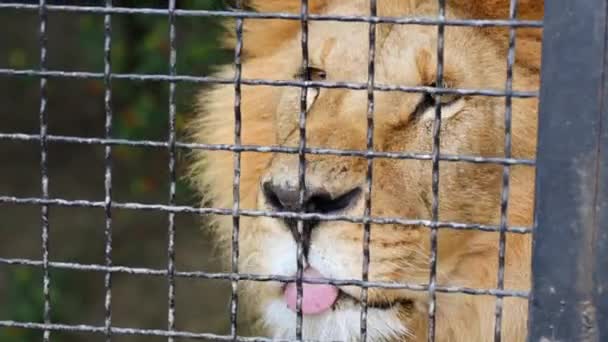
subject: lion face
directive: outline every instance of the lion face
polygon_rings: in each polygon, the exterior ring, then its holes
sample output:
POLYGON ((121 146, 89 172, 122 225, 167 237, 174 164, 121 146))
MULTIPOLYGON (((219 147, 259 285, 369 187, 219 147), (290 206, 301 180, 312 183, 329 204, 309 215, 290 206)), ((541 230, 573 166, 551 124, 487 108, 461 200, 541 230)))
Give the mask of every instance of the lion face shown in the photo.
MULTIPOLYGON (((444 95, 439 99, 427 94, 396 91, 375 91, 373 95, 373 150, 377 152, 411 153, 421 158, 373 158, 371 170, 371 216, 431 221, 433 197, 431 160, 436 101, 440 101, 442 117, 440 139, 441 155, 504 157, 504 97, 444 95)), ((243 209, 317 213, 364 217, 368 162, 367 158, 319 153, 306 155, 306 190, 301 207, 299 188, 299 158, 297 154, 269 153, 243 153, 239 206, 243 209)), ((362 278, 364 225, 345 221, 306 220, 300 237, 295 220, 265 217, 241 217, 239 272, 269 275, 296 276, 297 238, 302 241, 305 276, 353 280, 362 278)), ((245 32, 245 47, 270 41, 267 49, 252 46, 242 70, 245 78, 290 80, 308 74, 315 81, 368 83, 369 23, 313 21, 309 22, 309 70, 302 70, 300 32, 289 22, 281 31, 264 30, 252 23, 245 32)), ((439 166, 439 221, 499 225, 503 165, 442 160, 439 166)), ((368 91, 363 90, 311 88, 307 92, 306 144, 308 148, 365 151, 368 143, 368 91)), ((381 24, 376 27, 374 83, 404 86, 436 86, 437 27, 381 24)), ((445 27, 444 87, 504 90, 507 72, 505 32, 465 27, 445 27)), ((372 224, 370 228, 369 281, 427 284, 430 276, 430 230, 422 225, 372 224)), ((301 88, 244 86, 242 96, 243 144, 298 147, 301 88)), ((498 234, 465 230, 439 229, 437 280, 441 286, 462 286, 485 289, 496 287, 498 234)), ((303 338, 318 340, 357 340, 360 330, 360 288, 355 286, 305 285, 302 306, 304 313, 303 338)), ((371 340, 426 339, 428 295, 425 291, 369 288, 368 336, 371 340)), ((494 298, 471 297, 460 294, 438 294, 437 328, 439 340, 484 340, 493 330, 494 298)), ((275 282, 245 283, 243 287, 251 310, 270 337, 294 338, 296 321, 294 285, 275 282)), ((229 88, 218 88, 201 96, 205 113, 193 126, 196 140, 208 143, 232 143, 234 96, 229 88)), ((195 181, 216 206, 232 208, 232 154, 201 151, 193 173, 195 181)), ((534 158, 536 124, 534 99, 513 99, 513 158, 534 158)), ((530 226, 534 169, 515 165, 511 167, 509 225, 530 226)), ((513 289, 529 288, 529 237, 509 234, 505 287, 513 289)), ((379 1, 380 16, 437 17, 435 1, 379 1)), ((511 326, 503 329, 507 340, 524 339, 526 302, 506 299, 504 323, 511 326)), ((311 8, 323 14, 369 15, 368 0, 313 2, 311 8)), ((538 70, 524 58, 532 54, 527 50, 519 56, 514 69, 514 90, 537 89, 538 70)), ((230 241, 233 219, 222 216, 216 220, 219 240, 230 241)), ((261 9, 278 10, 272 7, 294 5, 290 2, 260 2, 261 9)), ((466 17, 456 3, 447 9, 450 17, 466 17)))

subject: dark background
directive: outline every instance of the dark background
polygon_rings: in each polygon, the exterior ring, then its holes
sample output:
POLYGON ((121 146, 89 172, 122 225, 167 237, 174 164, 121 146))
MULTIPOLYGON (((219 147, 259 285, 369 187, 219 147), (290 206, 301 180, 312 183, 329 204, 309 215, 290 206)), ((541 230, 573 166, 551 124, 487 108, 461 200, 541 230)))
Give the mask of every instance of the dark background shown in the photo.
MULTIPOLYGON (((160 15, 112 15, 112 73, 168 74, 169 70, 168 17, 160 15)), ((52 78, 48 79, 48 106, 49 134, 84 137, 104 137, 104 85, 101 79, 52 78)), ((168 83, 113 80, 113 138, 164 141, 168 138, 168 83)), ((48 70, 103 72, 103 15, 49 11, 48 16, 48 70)), ((104 201, 104 147, 100 145, 84 145, 49 142, 48 162, 50 198, 104 201)), ((113 213, 113 261, 115 265, 163 269, 167 267, 168 213, 115 209, 113 213)), ((169 196, 168 153, 164 148, 113 147, 113 201, 167 204, 169 196)), ((90 264, 104 264, 105 216, 103 209, 51 206, 50 211, 50 260, 90 264)), ((167 329, 167 278, 114 273, 112 292, 112 326, 136 328, 167 329)), ((51 269, 52 321, 56 323, 104 326, 104 273, 51 269)), ((229 283, 225 281, 177 278, 177 330, 228 334, 229 322, 229 283)), ((231 60, 233 52, 220 49, 218 41, 222 30, 217 19, 205 17, 177 17, 178 75, 209 75, 217 65, 231 60)), ((0 264, 0 320, 42 322, 43 305, 41 268, 0 264)), ((39 68, 38 11, 0 9, 0 68, 35 69, 39 68)), ((34 77, 0 75, 0 133, 39 134, 39 80, 34 77)), ((39 142, 0 140, 0 196, 37 197, 41 195, 39 142)), ((0 257, 42 260, 40 206, 0 204, 0 257)), ((221 271, 208 234, 203 231, 206 218, 188 214, 178 214, 176 218, 176 263, 179 271, 221 271)), ((202 86, 190 83, 177 83, 177 124, 179 133, 191 115, 194 93, 202 86)), ((0 328, 0 342, 41 341, 42 331, 0 328)), ((217 0, 177 0, 178 8, 224 10, 224 2, 217 0)), ((104 335, 52 332, 52 341, 105 341, 104 335)), ((181 178, 178 183, 177 203, 183 205, 196 205, 198 200, 181 178)), ((115 1, 113 6, 166 8, 168 1, 115 1)), ((112 341, 166 341, 166 338, 115 335, 112 341)), ((104 1, 47 1, 51 4, 103 5, 104 1)), ((184 176, 184 151, 179 151, 178 176, 184 176)), ((19 1, 33 4, 39 1, 19 1)))

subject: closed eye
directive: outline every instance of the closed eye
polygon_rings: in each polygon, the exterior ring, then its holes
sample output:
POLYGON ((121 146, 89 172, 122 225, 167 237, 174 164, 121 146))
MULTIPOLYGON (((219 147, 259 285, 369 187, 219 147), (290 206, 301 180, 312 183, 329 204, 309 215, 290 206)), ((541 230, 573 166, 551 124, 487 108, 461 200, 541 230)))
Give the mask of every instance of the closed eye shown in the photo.
POLYGON ((296 74, 295 73, 294 78, 302 80, 321 81, 325 80, 327 78, 327 74, 323 69, 316 67, 311 66, 307 68, 300 68, 296 74))
MULTIPOLYGON (((424 115, 431 109, 435 109, 438 103, 443 109, 447 109, 460 102, 463 96, 458 94, 444 94, 438 95, 429 93, 425 93, 421 98, 415 108, 412 117, 415 118, 420 118, 428 116, 424 115)), ((437 87, 434 83, 428 86, 431 87, 437 87)))
MULTIPOLYGON (((318 81, 322 81, 327 78, 327 74, 324 70, 317 67, 312 67, 312 66, 305 69, 301 67, 298 72, 294 76, 295 79, 304 80, 318 81)), ((306 110, 309 111, 317 99, 320 93, 320 87, 307 87, 307 103, 306 110)))

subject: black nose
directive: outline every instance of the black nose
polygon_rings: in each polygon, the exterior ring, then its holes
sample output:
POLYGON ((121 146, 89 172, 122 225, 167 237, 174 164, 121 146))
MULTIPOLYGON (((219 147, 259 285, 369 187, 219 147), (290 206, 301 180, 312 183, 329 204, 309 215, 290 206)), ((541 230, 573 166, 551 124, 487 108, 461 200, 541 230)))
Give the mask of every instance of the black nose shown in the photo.
MULTIPOLYGON (((321 213, 325 214, 339 211, 344 209, 355 203, 361 193, 361 188, 355 188, 338 196, 332 197, 330 193, 326 191, 313 188, 308 188, 303 200, 303 204, 300 206, 300 190, 296 187, 284 187, 275 185, 271 182, 265 182, 262 187, 263 193, 268 204, 279 211, 303 211, 307 213, 321 213)), ((301 241, 304 255, 307 256, 309 250, 312 231, 318 224, 319 220, 307 220, 303 221, 303 226, 302 235, 298 231, 296 219, 285 219, 284 221, 287 227, 290 231, 295 241, 301 241)))
POLYGON ((263 192, 268 204, 277 210, 286 211, 303 211, 307 213, 321 213, 325 214, 340 211, 352 205, 357 199, 361 193, 361 188, 355 188, 337 196, 333 196, 327 191, 316 188, 307 188, 302 205, 300 202, 300 190, 296 187, 288 187, 275 185, 271 181, 263 183, 263 192))

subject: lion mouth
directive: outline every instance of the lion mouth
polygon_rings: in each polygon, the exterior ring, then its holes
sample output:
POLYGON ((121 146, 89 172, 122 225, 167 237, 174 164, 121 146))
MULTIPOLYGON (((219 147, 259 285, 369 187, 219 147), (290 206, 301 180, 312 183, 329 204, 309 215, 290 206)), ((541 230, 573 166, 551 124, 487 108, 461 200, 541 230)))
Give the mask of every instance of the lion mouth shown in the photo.
MULTIPOLYGON (((404 307, 409 308, 413 306, 413 301, 405 298, 401 299, 387 300, 382 301, 380 300, 371 300, 369 297, 367 303, 367 308, 370 309, 388 310, 398 308, 402 308, 404 307)), ((363 305, 360 298, 358 298, 344 291, 340 290, 338 294, 338 297, 332 308, 334 310, 339 309, 347 305, 352 307, 353 305, 362 307, 363 305)))
MULTIPOLYGON (((334 311, 343 308, 353 309, 355 307, 364 307, 363 303, 356 296, 349 294, 346 290, 331 284, 314 284, 304 283, 302 286, 301 308, 303 315, 314 315, 321 314, 330 310, 334 311)), ((366 301, 367 308, 386 310, 393 309, 398 306, 408 305, 412 305, 412 301, 405 299, 390 299, 385 297, 371 296, 366 301)), ((297 313, 298 291, 297 286, 295 282, 289 282, 282 287, 283 299, 289 309, 297 313)), ((307 267, 303 272, 303 276, 307 278, 320 278, 324 276, 319 271, 312 267, 307 267)))

